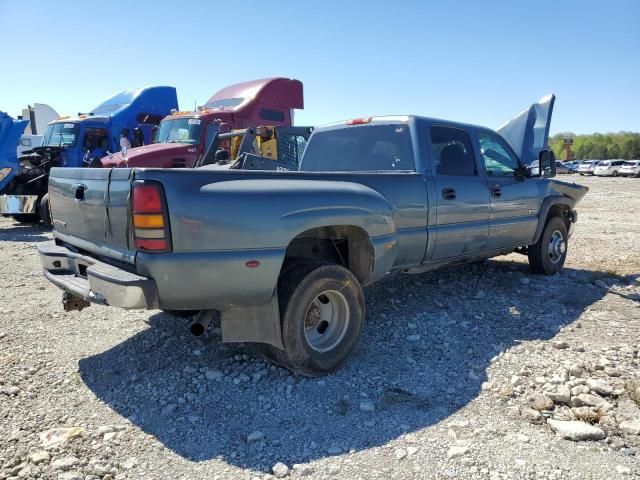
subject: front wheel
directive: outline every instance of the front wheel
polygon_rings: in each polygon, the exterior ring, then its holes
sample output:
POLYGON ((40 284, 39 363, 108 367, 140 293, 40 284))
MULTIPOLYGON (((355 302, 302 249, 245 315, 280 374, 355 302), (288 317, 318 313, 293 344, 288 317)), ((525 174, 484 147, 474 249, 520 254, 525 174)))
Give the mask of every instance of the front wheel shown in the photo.
POLYGON ((534 273, 549 275, 553 275, 559 272, 562 268, 566 260, 568 240, 567 228, 562 218, 558 217, 553 217, 548 222, 538 242, 528 247, 528 256, 530 267, 534 273))
POLYGON ((618 176, 618 172, 617 171, 613 171, 612 174, 613 177, 617 177, 618 176))
POLYGON ((355 346, 361 331, 365 313, 364 296, 359 281, 347 268, 332 264, 301 264, 290 267, 283 275, 278 284, 278 290, 284 351, 269 345, 261 345, 264 356, 297 373, 307 376, 316 376, 326 374, 335 370, 343 363, 355 346))

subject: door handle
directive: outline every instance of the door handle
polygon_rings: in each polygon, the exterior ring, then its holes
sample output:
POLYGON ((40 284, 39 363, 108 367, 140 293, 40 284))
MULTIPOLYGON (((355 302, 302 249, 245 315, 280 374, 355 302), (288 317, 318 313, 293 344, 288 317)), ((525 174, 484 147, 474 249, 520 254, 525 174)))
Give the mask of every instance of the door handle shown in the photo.
POLYGON ((501 191, 501 186, 499 185, 495 185, 490 187, 490 191, 493 197, 500 197, 502 192, 501 191))
POLYGON ((455 189, 451 188, 443 188, 442 193, 442 195, 443 199, 448 200, 452 200, 456 198, 456 193, 455 189))

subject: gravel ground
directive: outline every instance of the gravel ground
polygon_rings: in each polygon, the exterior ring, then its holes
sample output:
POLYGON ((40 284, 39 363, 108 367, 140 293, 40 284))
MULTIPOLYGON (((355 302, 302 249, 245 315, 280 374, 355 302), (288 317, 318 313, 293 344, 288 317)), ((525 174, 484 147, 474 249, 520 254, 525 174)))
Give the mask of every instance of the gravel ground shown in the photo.
POLYGON ((51 237, 44 229, 21 226, 4 217, 0 223, 0 478, 93 479, 246 479, 279 477, 336 478, 479 478, 610 479, 640 477, 640 220, 640 179, 574 178, 592 188, 579 207, 579 220, 563 273, 554 277, 531 276, 524 257, 515 254, 479 264, 415 276, 393 275, 366 290, 367 322, 359 345, 342 371, 321 379, 301 379, 256 357, 250 346, 219 344, 219 330, 213 329, 202 339, 190 338, 184 321, 159 312, 129 311, 93 306, 81 312, 63 313, 60 292, 43 278, 34 245, 51 237))

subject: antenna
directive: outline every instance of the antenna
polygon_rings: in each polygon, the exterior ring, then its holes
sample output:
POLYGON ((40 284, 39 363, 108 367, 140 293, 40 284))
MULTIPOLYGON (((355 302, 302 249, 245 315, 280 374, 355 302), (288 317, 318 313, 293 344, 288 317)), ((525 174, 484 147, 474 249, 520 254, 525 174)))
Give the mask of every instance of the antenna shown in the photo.
POLYGON ((198 110, 197 109, 197 103, 195 98, 194 100, 194 111, 198 110))

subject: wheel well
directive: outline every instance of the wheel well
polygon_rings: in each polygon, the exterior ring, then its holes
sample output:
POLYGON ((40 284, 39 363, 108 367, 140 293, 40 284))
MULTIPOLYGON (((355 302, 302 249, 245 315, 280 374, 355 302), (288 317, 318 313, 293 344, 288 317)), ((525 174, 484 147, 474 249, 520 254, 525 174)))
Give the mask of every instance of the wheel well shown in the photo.
POLYGON ((564 204, 555 204, 550 208, 548 213, 546 222, 548 223, 550 219, 554 217, 558 217, 562 218, 568 231, 570 226, 571 220, 571 209, 568 205, 564 204))
POLYGON ((363 285, 367 284, 373 276, 374 264, 374 251, 366 231, 360 227, 339 225, 320 227, 308 230, 295 237, 290 243, 287 248, 281 272, 293 262, 302 260, 325 261, 347 267, 363 285))

